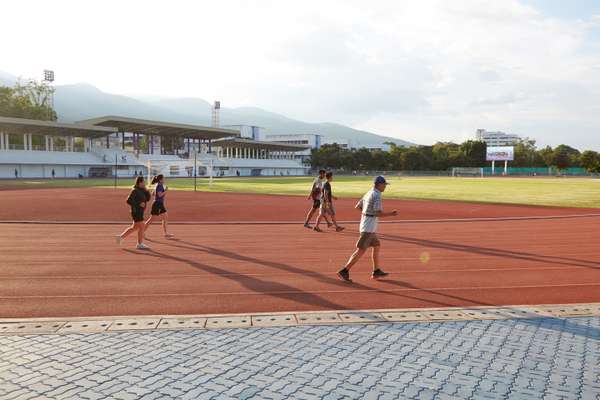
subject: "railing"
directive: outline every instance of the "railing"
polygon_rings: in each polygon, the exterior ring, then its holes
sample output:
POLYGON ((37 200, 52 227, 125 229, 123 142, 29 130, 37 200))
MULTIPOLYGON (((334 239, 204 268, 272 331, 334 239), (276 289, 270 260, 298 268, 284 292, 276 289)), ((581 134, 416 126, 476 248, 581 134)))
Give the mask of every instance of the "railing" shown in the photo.
MULTIPOLYGON (((31 149, 27 150, 28 151, 38 151, 67 152, 67 146, 54 145, 52 150, 43 145, 33 145, 31 149)), ((21 144, 9 144, 8 150, 26 151, 25 147, 21 144)), ((82 153, 86 153, 85 149, 81 147, 73 147, 69 152, 82 153)))

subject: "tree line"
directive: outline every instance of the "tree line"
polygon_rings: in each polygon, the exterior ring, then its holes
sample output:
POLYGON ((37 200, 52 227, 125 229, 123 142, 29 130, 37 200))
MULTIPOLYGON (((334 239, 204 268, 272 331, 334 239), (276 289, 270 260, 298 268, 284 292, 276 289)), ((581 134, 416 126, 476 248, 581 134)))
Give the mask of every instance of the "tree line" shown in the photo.
POLYGON ((0 86, 0 116, 7 117, 57 121, 57 114, 50 104, 50 99, 55 89, 45 82, 39 82, 34 80, 30 80, 24 83, 20 81, 11 87, 5 86, 0 86))
MULTIPOLYGON (((322 168, 346 171, 362 171, 367 170, 376 171, 395 170, 418 171, 442 171, 449 170, 454 167, 483 167, 491 165, 486 160, 486 142, 469 140, 460 144, 448 142, 439 142, 431 146, 400 147, 392 143, 386 143, 391 146, 389 151, 371 150, 364 148, 353 150, 346 149, 336 144, 327 144, 318 149, 313 149, 311 156, 311 167, 316 168, 322 168)), ((564 144, 553 148, 549 146, 538 149, 534 140, 526 139, 515 145, 515 160, 510 162, 510 167, 526 167, 530 168, 553 167, 559 170, 570 168, 583 168, 590 172, 600 173, 600 153, 589 150, 583 152, 564 144)))

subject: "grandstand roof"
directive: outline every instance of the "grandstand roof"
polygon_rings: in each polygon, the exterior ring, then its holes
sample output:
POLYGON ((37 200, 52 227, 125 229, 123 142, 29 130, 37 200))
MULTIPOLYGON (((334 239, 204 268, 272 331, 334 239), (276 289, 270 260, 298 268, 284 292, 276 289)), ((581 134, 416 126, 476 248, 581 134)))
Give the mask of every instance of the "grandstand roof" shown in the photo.
POLYGON ((80 121, 81 123, 98 126, 115 127, 120 131, 125 132, 148 134, 166 137, 167 136, 175 136, 193 139, 217 139, 229 137, 239 136, 239 132, 235 130, 208 127, 167 122, 147 120, 117 116, 104 116, 96 118, 80 121))
POLYGON ((250 139, 242 138, 232 138, 220 140, 213 142, 213 146, 228 147, 253 148, 269 149, 275 151, 302 151, 310 148, 312 146, 306 145, 294 144, 290 144, 278 142, 263 141, 259 141, 250 139))
POLYGON ((0 117, 0 131, 7 133, 20 134, 25 133, 55 136, 68 136, 89 137, 93 138, 106 136, 117 131, 117 128, 96 126, 80 123, 73 124, 69 123, 60 123, 52 121, 46 121, 18 118, 0 117))

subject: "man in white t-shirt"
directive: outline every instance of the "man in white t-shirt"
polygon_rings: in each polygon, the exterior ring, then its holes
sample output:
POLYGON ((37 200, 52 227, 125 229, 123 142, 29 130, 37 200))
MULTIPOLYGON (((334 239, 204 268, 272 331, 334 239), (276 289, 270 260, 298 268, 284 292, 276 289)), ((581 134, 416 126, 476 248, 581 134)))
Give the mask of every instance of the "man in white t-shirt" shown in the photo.
POLYGON ((374 188, 365 194, 361 200, 357 203, 356 208, 361 210, 360 235, 359 239, 356 244, 356 249, 349 259, 345 267, 337 272, 338 277, 344 281, 351 282, 349 271, 362 257, 369 247, 372 247, 372 254, 373 268, 372 279, 378 279, 390 275, 379 268, 379 258, 380 242, 377 236, 378 217, 397 216, 397 211, 385 212, 383 211, 381 195, 385 190, 388 184, 383 176, 377 176, 374 181, 374 188))

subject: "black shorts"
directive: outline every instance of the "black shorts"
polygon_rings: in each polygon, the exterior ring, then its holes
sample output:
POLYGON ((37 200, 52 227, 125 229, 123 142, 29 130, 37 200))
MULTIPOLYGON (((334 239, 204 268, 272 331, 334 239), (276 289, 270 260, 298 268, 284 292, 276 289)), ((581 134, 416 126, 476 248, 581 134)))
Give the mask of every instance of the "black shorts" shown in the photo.
POLYGON ((134 222, 143 222, 144 220, 144 209, 142 208, 136 208, 131 210, 131 215, 134 222))
POLYGON ((321 202, 320 200, 313 200, 313 209, 317 209, 320 208, 321 202))
POLYGON ((165 209, 164 203, 160 202, 154 202, 152 205, 151 211, 151 215, 157 216, 167 212, 166 207, 165 209))

